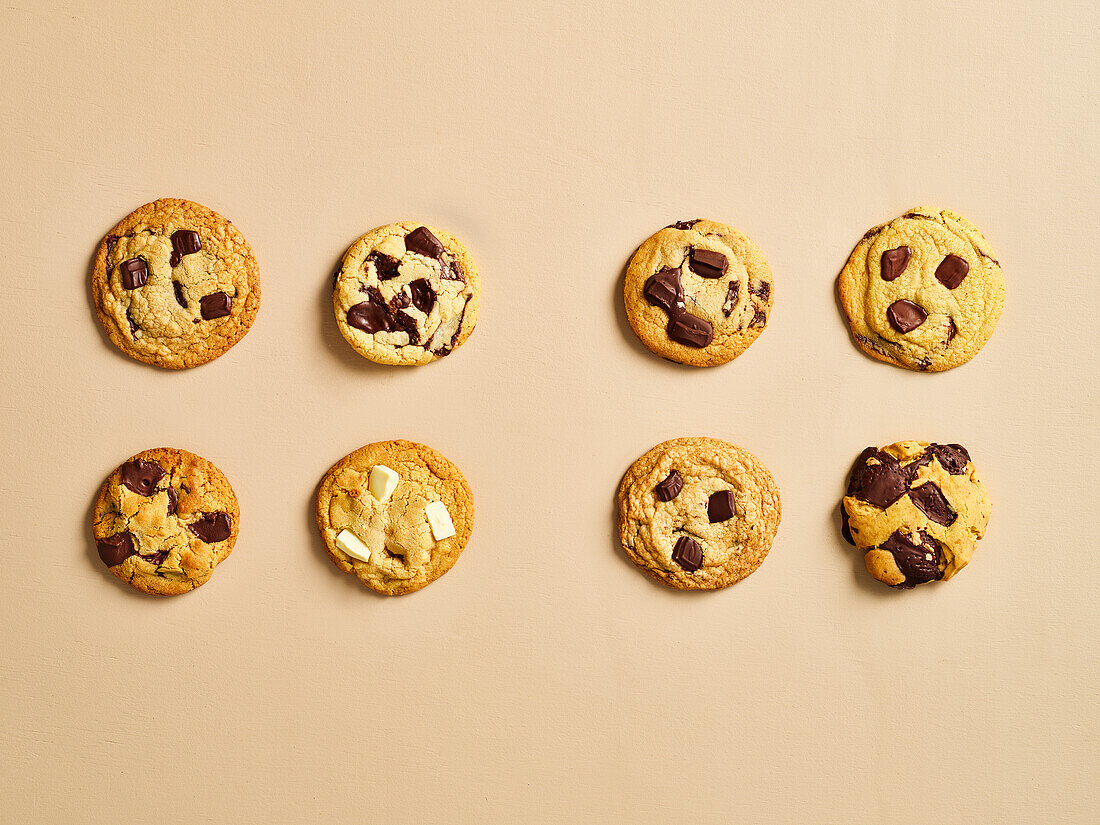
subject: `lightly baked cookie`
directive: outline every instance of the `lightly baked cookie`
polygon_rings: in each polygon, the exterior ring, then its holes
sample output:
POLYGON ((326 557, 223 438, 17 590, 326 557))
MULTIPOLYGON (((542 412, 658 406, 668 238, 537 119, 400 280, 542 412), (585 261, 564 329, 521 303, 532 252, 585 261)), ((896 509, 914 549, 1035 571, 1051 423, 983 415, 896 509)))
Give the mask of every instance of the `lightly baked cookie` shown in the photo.
POLYGON ((991 513, 991 503, 966 449, 957 444, 943 445, 920 441, 902 441, 877 449, 869 446, 855 462, 842 503, 843 537, 864 552, 867 569, 878 580, 900 589, 930 582, 949 579, 969 563, 979 539, 983 538, 991 513))
POLYGON ((338 568, 352 574, 373 590, 386 595, 406 594, 421 589, 451 569, 468 542, 473 528, 474 510, 473 493, 457 466, 427 445, 401 440, 371 443, 342 458, 324 475, 317 497, 316 519, 327 551, 338 568))
POLYGON ((972 359, 991 337, 1004 308, 1005 282, 999 263, 987 240, 968 219, 947 210, 919 207, 883 225, 869 230, 853 251, 838 280, 838 290, 855 342, 864 352, 881 361, 915 370, 939 372, 956 367, 972 359))
POLYGON ((740 447, 712 438, 678 438, 658 444, 637 460, 626 473, 618 490, 620 540, 629 558, 649 576, 675 589, 714 590, 734 584, 757 570, 769 551, 781 519, 780 493, 770 472, 755 456, 740 447))
POLYGON ((338 326, 345 339, 359 354, 378 363, 392 365, 423 365, 447 355, 466 341, 476 326, 480 304, 480 276, 471 255, 459 241, 446 232, 411 220, 375 228, 358 239, 347 251, 334 278, 333 305, 338 326))
POLYGON ((770 268, 759 249, 749 238, 732 227, 709 220, 697 219, 675 223, 655 233, 640 246, 629 262, 624 283, 624 299, 630 324, 641 341, 654 353, 670 360, 693 366, 713 366, 728 363, 743 353, 764 330, 773 301, 774 286, 770 268))
POLYGON ((163 447, 140 452, 115 469, 101 486, 93 517, 93 532, 100 558, 116 576, 137 589, 150 594, 175 595, 188 592, 207 582, 217 565, 228 557, 238 539, 239 511, 236 496, 225 475, 208 460, 184 450, 163 447))
POLYGON ((97 317, 112 342, 129 357, 172 370, 202 365, 222 355, 247 334, 258 312, 260 301, 259 268, 249 243, 227 219, 206 207, 190 201, 168 198, 149 203, 135 210, 110 231, 99 246, 92 276, 92 288, 97 317))

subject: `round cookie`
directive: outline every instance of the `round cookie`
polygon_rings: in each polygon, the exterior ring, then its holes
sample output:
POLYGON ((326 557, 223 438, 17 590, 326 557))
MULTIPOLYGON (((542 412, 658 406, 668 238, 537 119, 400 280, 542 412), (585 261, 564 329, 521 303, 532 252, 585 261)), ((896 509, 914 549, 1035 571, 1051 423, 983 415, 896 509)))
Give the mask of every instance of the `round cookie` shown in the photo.
POLYGON ((113 471, 102 485, 94 511, 93 532, 99 555, 114 575, 143 592, 160 595, 175 595, 188 592, 207 582, 217 565, 230 555, 238 536, 239 510, 235 493, 223 473, 209 461, 188 451, 164 447, 147 450, 133 456, 113 471))
POLYGON ((673 361, 694 366, 713 366, 727 363, 743 353, 764 330, 773 301, 774 286, 770 269, 759 248, 746 236, 728 225, 702 219, 678 222, 655 233, 638 248, 628 265, 624 285, 624 299, 630 324, 643 343, 656 354, 673 361))
POLYGON ((864 552, 868 571, 877 579, 896 588, 910 588, 920 584, 949 579, 970 561, 978 539, 983 538, 991 513, 991 503, 966 450, 958 444, 942 445, 919 441, 903 441, 878 449, 868 446, 855 462, 842 503, 843 537, 864 552))
POLYGON ((472 492, 461 472, 453 463, 428 446, 401 439, 368 444, 343 458, 328 471, 321 483, 317 498, 316 518, 325 546, 335 565, 381 594, 398 595, 418 591, 451 569, 467 544, 473 528, 474 504, 472 492))
POLYGON ((1006 281, 989 243, 969 220, 953 212, 920 206, 887 223, 868 231, 853 252, 837 280, 840 297, 856 344, 873 358, 913 370, 942 371, 956 367, 972 359, 991 337, 1004 308, 1006 281))
POLYGON ((618 490, 620 539, 625 552, 643 572, 666 585, 680 589, 714 590, 736 583, 756 570, 769 552, 781 519, 780 493, 770 472, 755 456, 740 447, 710 438, 678 438, 658 444, 632 464, 618 490))
POLYGON ((199 204, 181 199, 161 199, 138 208, 111 230, 99 246, 92 276, 92 290, 97 316, 112 342, 123 352, 139 361, 171 369, 189 368, 209 362, 233 347, 249 331, 260 306, 259 266, 246 239, 226 218, 199 204))
POLYGON ((353 348, 363 356, 382 365, 423 365, 447 355, 466 341, 476 326, 480 304, 480 277, 472 257, 459 241, 446 232, 410 220, 376 228, 359 238, 347 251, 334 278, 333 304, 338 328, 353 348))

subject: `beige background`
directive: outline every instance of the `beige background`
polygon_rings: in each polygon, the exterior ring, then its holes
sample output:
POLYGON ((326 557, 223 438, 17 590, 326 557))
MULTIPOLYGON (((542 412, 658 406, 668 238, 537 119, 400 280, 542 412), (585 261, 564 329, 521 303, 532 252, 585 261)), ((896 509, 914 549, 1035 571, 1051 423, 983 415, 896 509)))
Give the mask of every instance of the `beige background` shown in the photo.
POLYGON ((483 822, 1084 823, 1098 807, 1097 435, 1097 7, 1091 2, 596 3, 238 4, 217 1, 60 4, 11 0, 1 9, 0 255, 4 280, 0 609, 0 820, 7 822, 483 822), (233 219, 257 249, 264 301, 251 335, 218 362, 179 374, 150 368, 116 353, 96 326, 86 283, 97 241, 127 211, 160 195, 194 198, 233 219), (870 361, 852 346, 834 300, 834 278, 864 230, 925 201, 959 210, 982 227, 1004 262, 1010 297, 996 336, 971 364, 943 375, 920 375, 870 361), (720 436, 757 452, 781 482, 785 517, 771 555, 752 578, 722 593, 681 595, 649 582, 626 561, 614 541, 614 491, 628 464, 657 441, 680 435, 720 436), (452 573, 419 594, 380 599, 330 565, 311 524, 314 486, 333 461, 364 443, 396 436, 425 441, 456 461, 476 490, 474 538, 452 573), (907 437, 968 445, 995 501, 992 525, 970 568, 948 584, 900 594, 871 582, 837 532, 836 506, 850 463, 864 446, 907 437), (774 268, 778 300, 766 333, 738 362, 706 372, 653 358, 629 333, 619 296, 621 270, 638 243, 666 222, 703 215, 730 222, 758 241, 774 268), (484 314, 471 342, 439 364, 406 370, 370 366, 338 337, 328 298, 330 272, 344 248, 367 228, 409 216, 440 225, 466 241, 484 271, 484 314), (163 601, 132 593, 101 568, 89 538, 89 512, 100 480, 130 453, 159 444, 189 448, 215 461, 235 484, 244 517, 238 548, 203 589, 163 601))

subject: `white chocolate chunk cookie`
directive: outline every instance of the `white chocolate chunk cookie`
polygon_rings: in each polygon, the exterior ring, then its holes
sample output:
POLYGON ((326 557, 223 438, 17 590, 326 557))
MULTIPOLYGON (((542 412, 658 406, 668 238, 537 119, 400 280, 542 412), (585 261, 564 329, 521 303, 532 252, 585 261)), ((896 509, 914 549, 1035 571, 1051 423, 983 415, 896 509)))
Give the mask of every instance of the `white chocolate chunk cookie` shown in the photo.
POLYGON ((667 359, 694 366, 712 366, 727 363, 742 354, 764 330, 775 294, 771 271, 759 248, 746 236, 728 225, 700 219, 673 224, 657 232, 642 244, 629 262, 624 284, 624 300, 631 327, 648 349, 667 359))
POLYGON ((636 461, 627 472, 618 491, 620 540, 627 555, 645 574, 673 588, 712 590, 732 585, 756 571, 768 553, 782 517, 779 492, 771 473, 754 455, 739 447, 713 438, 680 438, 660 443, 636 461))
POLYGON ((379 227, 363 235, 348 249, 334 279, 333 305, 338 327, 351 346, 363 356, 378 363, 394 365, 422 365, 447 355, 467 340, 476 325, 480 304, 480 277, 471 255, 460 242, 448 233, 416 222, 406 221, 379 227))
POLYGON ((162 199, 136 209, 111 230, 100 245, 92 275, 93 297, 98 318, 111 340, 123 353, 143 362, 171 369, 189 368, 209 362, 229 350, 249 331, 260 306, 259 266, 247 241, 227 219, 200 204, 178 199, 162 199))
POLYGON ((100 490, 93 517, 93 532, 99 555, 114 575, 143 592, 160 595, 175 595, 191 591, 205 583, 233 549, 239 531, 239 510, 235 494, 223 473, 206 459, 184 450, 159 447, 134 455, 109 475, 100 490))
POLYGON ((473 528, 474 504, 471 489, 456 466, 432 448, 409 441, 397 440, 368 444, 337 462, 325 475, 318 492, 316 517, 323 541, 335 565, 345 572, 353 574, 369 587, 386 595, 399 595, 419 590, 447 572, 455 563, 468 542, 473 528), (397 476, 391 494, 380 500, 371 490, 376 468, 382 466, 397 476))
POLYGON ((864 352, 881 361, 919 371, 944 371, 971 360, 991 337, 1004 308, 1006 282, 994 252, 979 230, 968 219, 947 210, 919 207, 886 224, 869 230, 854 250, 838 279, 838 290, 855 342, 864 352))

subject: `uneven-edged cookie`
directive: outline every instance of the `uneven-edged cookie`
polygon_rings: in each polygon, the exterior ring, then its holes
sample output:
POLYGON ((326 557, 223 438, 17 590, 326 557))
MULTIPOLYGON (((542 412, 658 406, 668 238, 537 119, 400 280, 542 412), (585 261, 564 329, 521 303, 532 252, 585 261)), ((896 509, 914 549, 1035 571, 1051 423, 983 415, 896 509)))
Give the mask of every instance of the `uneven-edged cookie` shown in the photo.
POLYGON ((950 578, 970 562, 978 540, 983 537, 991 514, 991 503, 965 448, 957 444, 943 445, 919 441, 903 441, 879 449, 869 447, 856 459, 842 504, 843 537, 863 552, 867 569, 877 580, 902 589, 950 578))
POLYGON ((742 354, 765 328, 775 293, 771 271, 760 249, 746 236, 730 226, 709 220, 697 219, 675 223, 657 232, 642 244, 629 262, 624 283, 624 299, 630 324, 639 338, 651 351, 667 359, 694 366, 712 366, 727 363, 742 354))
POLYGON ((770 472, 755 456, 740 447, 712 438, 677 438, 657 445, 631 465, 618 490, 620 541, 629 558, 649 576, 673 588, 714 590, 734 584, 754 572, 769 552, 781 519, 780 493, 770 472))
POLYGON ((1004 309, 1005 279, 989 242, 968 219, 947 210, 919 207, 883 225, 869 230, 853 251, 838 280, 838 290, 855 342, 864 352, 881 361, 919 371, 944 371, 971 360, 990 338, 1004 309))
POLYGON ((203 585, 234 548, 239 528, 239 510, 236 496, 225 475, 209 461, 188 451, 164 447, 143 451, 124 462, 107 477, 99 492, 93 518, 93 533, 99 555, 114 575, 145 593, 175 596, 203 585))
POLYGON ((123 219, 100 243, 92 275, 92 288, 97 317, 112 342, 127 355, 143 362, 170 369, 188 368, 207 363, 229 350, 249 331, 260 305, 259 267, 250 246, 241 233, 223 216, 195 202, 168 198, 144 205, 123 219))
POLYGON ((449 354, 467 340, 476 326, 480 304, 480 277, 474 261, 464 246, 450 234, 416 222, 406 221, 375 228, 361 237, 348 249, 334 278, 333 305, 338 328, 352 347, 363 356, 382 365, 423 365, 449 354))
POLYGON ((438 452, 425 445, 400 439, 369 444, 340 459, 324 476, 317 497, 316 518, 326 550, 338 568, 353 575, 376 592, 397 596, 419 590, 451 569, 468 542, 473 528, 474 503, 471 489, 457 467, 438 452))

